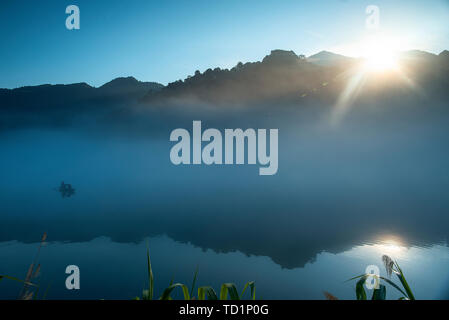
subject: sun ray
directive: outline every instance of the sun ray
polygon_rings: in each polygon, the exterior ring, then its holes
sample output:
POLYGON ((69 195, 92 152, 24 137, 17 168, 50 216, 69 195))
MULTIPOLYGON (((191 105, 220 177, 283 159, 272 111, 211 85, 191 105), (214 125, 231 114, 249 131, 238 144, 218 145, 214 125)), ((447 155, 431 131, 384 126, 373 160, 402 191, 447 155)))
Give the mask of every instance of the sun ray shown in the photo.
POLYGON ((360 92, 367 83, 385 83, 402 83, 410 89, 421 95, 423 94, 422 90, 411 80, 401 66, 401 59, 400 51, 401 45, 400 41, 396 41, 392 38, 384 35, 376 34, 368 37, 359 43, 351 45, 354 51, 354 55, 359 56, 360 65, 349 73, 346 80, 346 86, 341 93, 338 98, 331 115, 331 124, 338 125, 348 111, 349 111, 360 92))
POLYGON ((331 121, 333 125, 337 125, 341 120, 346 113, 348 111, 362 86, 365 80, 365 72, 362 72, 359 70, 349 78, 346 86, 342 93, 341 93, 333 110, 332 117, 331 121))

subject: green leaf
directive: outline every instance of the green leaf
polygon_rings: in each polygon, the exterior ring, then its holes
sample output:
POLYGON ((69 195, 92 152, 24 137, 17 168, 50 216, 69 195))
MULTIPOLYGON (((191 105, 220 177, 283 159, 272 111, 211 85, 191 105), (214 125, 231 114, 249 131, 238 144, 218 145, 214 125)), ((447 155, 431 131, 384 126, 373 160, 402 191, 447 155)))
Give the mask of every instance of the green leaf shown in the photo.
POLYGON ((403 287, 407 294, 407 297, 411 300, 415 300, 415 298, 413 293, 407 282, 403 273, 402 270, 397 263, 395 263, 398 271, 397 277, 398 277, 403 287))
POLYGON ((170 296, 172 291, 176 288, 179 287, 182 289, 184 297, 184 300, 190 300, 190 297, 188 287, 185 285, 180 283, 176 283, 172 285, 165 289, 161 297, 160 296, 160 300, 170 300, 171 298, 170 296))
POLYGON ((378 289, 374 289, 372 297, 372 300, 386 300, 386 287, 384 285, 380 284, 378 289))
POLYGON ((227 300, 228 294, 229 292, 230 299, 233 300, 239 300, 239 296, 235 285, 231 283, 224 283, 223 285, 222 283, 220 294, 220 300, 227 300))
POLYGON ((206 295, 207 297, 207 299, 210 300, 218 300, 216 293, 212 287, 208 286, 198 287, 198 300, 205 300, 206 295))
POLYGON ((142 293, 142 300, 150 300, 149 295, 149 290, 143 290, 142 293))
POLYGON ((42 298, 42 300, 46 300, 47 295, 50 288, 51 286, 51 282, 47 287, 42 298))
POLYGON ((380 276, 378 277, 383 280, 389 284, 400 292, 404 295, 407 296, 407 295, 400 287, 390 280, 384 277, 380 276))
POLYGON ((149 283, 149 288, 148 293, 147 300, 151 300, 153 299, 154 289, 154 279, 152 270, 150 257, 149 248, 147 248, 147 264, 149 283))
POLYGON ((366 291, 365 293, 364 284, 366 279, 366 275, 364 275, 356 284, 356 294, 357 300, 367 300, 366 291))
POLYGON ((39 291, 39 286, 38 286, 33 295, 33 300, 37 300, 39 291))
POLYGON ((242 299, 245 292, 248 287, 249 286, 251 290, 251 299, 254 300, 255 300, 255 282, 253 281, 249 282, 247 282, 244 287, 240 296, 240 299, 242 299))
POLYGON ((366 277, 366 274, 361 274, 363 275, 356 276, 345 281, 346 282, 348 282, 362 277, 366 277))
POLYGON ((192 283, 192 286, 190 292, 190 297, 192 297, 194 288, 196 284, 198 273, 199 267, 197 266, 194 276, 192 283))

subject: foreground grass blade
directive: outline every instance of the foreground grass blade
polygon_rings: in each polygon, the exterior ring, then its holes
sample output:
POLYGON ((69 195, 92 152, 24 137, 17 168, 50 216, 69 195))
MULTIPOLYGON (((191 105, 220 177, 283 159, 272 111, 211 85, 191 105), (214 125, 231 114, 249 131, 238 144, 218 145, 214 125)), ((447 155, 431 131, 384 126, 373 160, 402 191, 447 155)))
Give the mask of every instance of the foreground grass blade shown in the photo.
POLYGON ((197 266, 194 276, 192 283, 192 284, 190 292, 190 297, 192 297, 194 288, 195 288, 196 283, 198 274, 199 267, 197 266))
POLYGON ((147 249, 147 264, 149 283, 149 288, 147 298, 148 300, 152 300, 153 299, 154 287, 154 280, 153 275, 150 258, 149 249, 148 247, 147 249))
POLYGON ((240 296, 240 300, 243 299, 243 296, 245 292, 248 287, 249 286, 251 290, 251 299, 254 300, 255 300, 255 282, 253 281, 249 282, 247 282, 244 287, 240 296))
POLYGON ((380 284, 378 289, 374 289, 372 297, 372 300, 386 300, 386 287, 384 285, 380 284))
POLYGON ((393 282, 390 280, 384 277, 380 276, 378 277, 383 280, 389 284, 400 292, 405 296, 407 296, 407 294, 398 286, 393 282))
POLYGON ((161 300, 170 300, 171 298, 170 296, 172 291, 176 288, 179 287, 182 289, 184 297, 184 300, 190 300, 189 290, 188 289, 186 285, 180 283, 176 283, 172 285, 165 289, 160 299, 161 300))
POLYGON ((359 281, 357 281, 356 286, 356 294, 357 300, 367 300, 366 292, 365 291, 364 286, 363 288, 366 279, 366 275, 362 277, 361 277, 359 281))
POLYGON ((42 298, 42 300, 46 300, 47 295, 49 290, 51 286, 51 284, 49 284, 46 289, 42 298))
POLYGON ((239 300, 239 296, 235 285, 231 283, 224 283, 221 287, 220 296, 220 300, 227 300, 228 294, 229 292, 230 299, 233 300, 239 300))
POLYGON ((206 295, 207 297, 207 299, 210 300, 218 300, 217 294, 213 288, 209 286, 198 287, 198 300, 205 300, 206 295))
POLYGON ((38 287, 37 285, 31 282, 19 279, 20 278, 13 277, 6 275, 0 275, 0 282, 3 278, 7 279, 22 283, 30 286, 38 287))
POLYGON ((407 282, 403 273, 402 270, 396 262, 395 264, 397 269, 399 273, 397 275, 399 279, 407 294, 408 299, 413 300, 415 300, 414 294, 413 293, 407 282))
POLYGON ((345 281, 346 282, 354 280, 362 277, 366 277, 366 274, 361 274, 363 275, 356 276, 345 281))

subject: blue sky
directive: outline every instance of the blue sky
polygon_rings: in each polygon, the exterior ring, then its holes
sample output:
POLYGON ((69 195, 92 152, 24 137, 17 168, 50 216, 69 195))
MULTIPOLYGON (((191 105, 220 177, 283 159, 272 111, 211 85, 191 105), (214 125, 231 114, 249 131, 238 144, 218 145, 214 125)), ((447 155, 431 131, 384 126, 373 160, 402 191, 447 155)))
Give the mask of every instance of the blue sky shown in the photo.
POLYGON ((286 49, 308 55, 324 50, 329 50, 349 54, 348 45, 363 38, 367 32, 365 28, 365 6, 372 4, 379 6, 381 31, 405 40, 404 49, 418 49, 437 53, 449 48, 449 0, 419 1, 415 0, 361 1, 320 1, 240 0, 214 1, 206 0, 124 1, 76 0, 38 1, 2 0, 0 4, 0 36, 1 40, 0 63, 0 88, 12 88, 26 85, 85 82, 97 87, 116 77, 131 75, 142 81, 156 81, 165 84, 191 75, 196 70, 219 67, 230 68, 240 61, 244 62, 260 60, 273 49, 286 49), (79 5, 81 15, 81 30, 67 30, 65 26, 65 7, 71 4, 79 5))

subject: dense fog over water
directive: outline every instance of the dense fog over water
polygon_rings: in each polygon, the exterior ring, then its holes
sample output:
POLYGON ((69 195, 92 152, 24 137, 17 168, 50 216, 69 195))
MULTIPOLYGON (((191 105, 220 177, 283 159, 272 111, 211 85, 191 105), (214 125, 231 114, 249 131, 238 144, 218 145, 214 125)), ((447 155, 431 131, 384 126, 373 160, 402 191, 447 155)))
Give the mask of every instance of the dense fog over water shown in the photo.
MULTIPOLYGON (((302 116, 292 112, 296 117, 272 118, 270 123, 279 125, 279 170, 275 176, 258 176, 258 165, 173 165, 169 159, 169 152, 174 143, 169 141, 170 128, 183 127, 191 131, 191 121, 199 118, 170 118, 158 134, 112 128, 91 129, 72 127, 66 129, 54 128, 9 131, 2 134, 2 158, 0 190, 1 209, 3 217, 1 240, 37 241, 45 230, 54 241, 89 241, 101 235, 120 242, 138 242, 147 236, 165 234, 177 241, 189 242, 196 246, 221 252, 237 250, 249 254, 268 256, 285 268, 301 267, 322 251, 339 252, 388 234, 399 234, 405 245, 427 245, 444 242, 447 238, 447 214, 449 177, 446 167, 449 157, 445 144, 446 128, 427 121, 414 121, 402 126, 349 119, 337 126, 329 124, 324 116, 302 116), (61 181, 72 184, 77 192, 72 198, 62 198, 56 190, 61 181)), ((242 127, 243 118, 217 119, 202 120, 205 127, 214 126, 218 129, 242 127)), ((268 128, 265 116, 250 118, 254 128, 268 128)))

